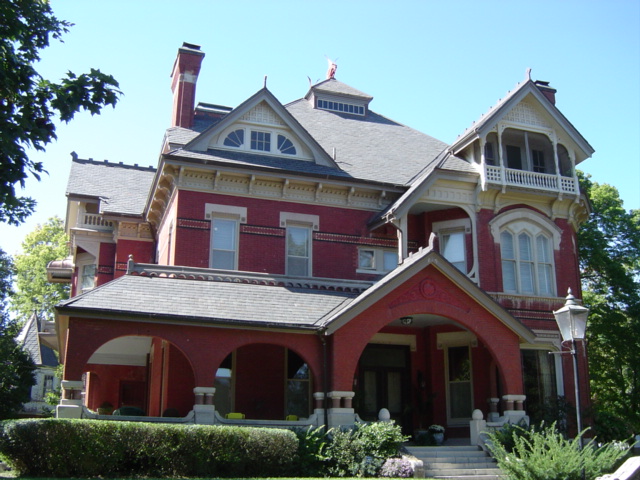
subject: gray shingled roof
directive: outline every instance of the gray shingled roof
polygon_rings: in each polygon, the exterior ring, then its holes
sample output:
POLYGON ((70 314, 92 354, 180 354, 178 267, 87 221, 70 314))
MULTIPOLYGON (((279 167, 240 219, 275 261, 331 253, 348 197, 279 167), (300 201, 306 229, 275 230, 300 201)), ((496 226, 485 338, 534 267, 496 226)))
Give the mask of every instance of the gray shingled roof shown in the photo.
POLYGON ((310 89, 313 91, 332 93, 351 96, 371 100, 373 97, 354 88, 335 79, 336 78, 330 78, 315 85, 310 89))
POLYGON ((155 167, 143 167, 112 163, 106 161, 102 162, 79 159, 74 156, 66 192, 67 196, 81 196, 100 198, 100 213, 105 214, 112 213, 126 215, 142 215, 144 210, 149 192, 155 173, 155 167))
POLYGON ((58 361, 56 356, 52 349, 46 346, 41 344, 39 337, 38 319, 34 313, 26 322, 18 338, 18 340, 24 350, 28 352, 31 358, 36 366, 49 366, 53 367, 58 365, 58 361))
POLYGON ((199 280, 153 276, 125 275, 84 294, 65 301, 57 306, 58 311, 66 315, 94 313, 106 316, 139 317, 150 317, 157 321, 162 320, 217 325, 227 325, 308 329, 315 329, 324 316, 355 299, 356 293, 242 283, 199 280))
POLYGON ((346 172, 356 178, 399 185, 405 185, 443 150, 448 146, 441 141, 393 121, 370 110, 366 117, 315 109, 308 100, 302 99, 285 106, 287 109, 310 134, 316 139, 323 149, 331 154, 335 151, 335 162, 346 172))
POLYGON ((278 157, 266 155, 259 155, 248 152, 210 149, 206 152, 199 152, 179 149, 167 154, 172 156, 224 163, 231 166, 257 167, 265 169, 315 175, 330 176, 348 179, 352 177, 349 174, 331 167, 316 164, 314 162, 285 157, 278 157))

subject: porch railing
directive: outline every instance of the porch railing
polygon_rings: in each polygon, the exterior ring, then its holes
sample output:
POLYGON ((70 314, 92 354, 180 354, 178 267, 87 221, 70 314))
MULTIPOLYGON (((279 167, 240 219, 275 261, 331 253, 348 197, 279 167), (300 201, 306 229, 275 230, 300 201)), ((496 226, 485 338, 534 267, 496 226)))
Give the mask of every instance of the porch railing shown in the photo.
POLYGON ((567 177, 551 174, 534 172, 497 166, 485 165, 485 178, 487 183, 510 186, 530 188, 532 189, 573 194, 578 193, 576 183, 574 177, 567 177))
POLYGON ((92 229, 90 230, 113 231, 114 226, 112 221, 104 219, 102 215, 98 214, 84 213, 79 216, 77 224, 77 227, 81 228, 92 229))

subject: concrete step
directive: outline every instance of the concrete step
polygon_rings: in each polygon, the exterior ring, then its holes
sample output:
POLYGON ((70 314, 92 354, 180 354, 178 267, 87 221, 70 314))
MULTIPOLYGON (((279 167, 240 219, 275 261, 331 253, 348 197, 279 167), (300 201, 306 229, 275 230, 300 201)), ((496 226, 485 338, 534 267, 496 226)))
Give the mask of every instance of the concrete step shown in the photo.
POLYGON ((407 451, 423 463, 425 477, 430 478, 458 480, 503 480, 504 476, 492 457, 477 447, 471 446, 452 446, 428 447, 406 446, 407 451))

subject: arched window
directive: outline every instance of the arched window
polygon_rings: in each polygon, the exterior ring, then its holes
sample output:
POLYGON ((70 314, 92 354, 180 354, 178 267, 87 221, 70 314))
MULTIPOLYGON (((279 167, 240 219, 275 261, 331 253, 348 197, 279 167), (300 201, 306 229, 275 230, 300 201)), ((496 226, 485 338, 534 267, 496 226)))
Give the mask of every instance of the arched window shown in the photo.
POLYGON ((296 149, 291 140, 284 136, 279 134, 277 137, 277 147, 280 153, 291 155, 296 155, 296 149))
POLYGON ((241 147, 244 143, 244 129, 239 129, 229 133, 223 142, 225 146, 236 147, 241 147))
POLYGON ((501 231, 500 237, 503 287, 505 292, 545 296, 554 296, 553 267, 551 244, 549 238, 543 233, 532 234, 527 231, 514 232, 509 229, 501 231))

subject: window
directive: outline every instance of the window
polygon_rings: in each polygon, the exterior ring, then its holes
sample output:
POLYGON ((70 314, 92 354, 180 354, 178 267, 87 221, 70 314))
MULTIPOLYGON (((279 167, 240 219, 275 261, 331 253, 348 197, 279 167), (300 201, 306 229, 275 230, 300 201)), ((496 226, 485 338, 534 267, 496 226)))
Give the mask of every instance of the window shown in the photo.
POLYGON ((237 241, 238 221, 234 219, 213 217, 211 221, 211 239, 212 251, 210 263, 212 268, 229 270, 233 270, 237 269, 237 241))
POLYGON ((504 291, 508 292, 546 296, 552 296, 554 291, 553 284, 553 268, 550 241, 542 232, 534 237, 528 232, 521 232, 516 234, 506 229, 500 235, 503 287, 504 291))
POLYGON ((461 420, 467 420, 471 415, 473 409, 472 396, 471 359, 469 346, 451 346, 447 348, 447 369, 448 391, 448 416, 449 420, 455 422, 461 420))
POLYGON ((287 225, 286 234, 286 247, 287 251, 286 268, 287 275, 302 276, 310 276, 311 268, 310 262, 311 260, 311 229, 307 226, 287 225))
POLYGON ((285 415, 295 415, 299 418, 309 416, 311 399, 310 390, 310 370, 308 366, 301 357, 291 350, 287 350, 287 370, 286 393, 286 410, 285 415))
POLYGON ((378 273, 389 272, 397 267, 398 255, 395 250, 390 250, 370 248, 360 248, 358 251, 358 270, 367 271, 362 273, 378 273))
POLYGON ((489 142, 485 144, 484 152, 486 164, 491 165, 496 165, 496 160, 494 151, 494 147, 493 143, 489 142))
POLYGON ((522 170, 523 168, 522 161, 521 150, 519 146, 510 145, 506 145, 507 167, 510 168, 522 170))
POLYGON ((279 134, 277 137, 277 147, 280 153, 288 155, 296 155, 296 149, 291 140, 284 136, 279 134))
POLYGON ((93 289, 95 286, 96 264, 90 264, 82 266, 81 283, 81 290, 84 292, 93 289))
POLYGON ((246 207, 242 207, 218 204, 205 204, 205 218, 211 221, 210 257, 209 262, 209 268, 228 270, 237 270, 238 266, 239 248, 239 225, 247 222, 247 211, 246 207))
POLYGON ((317 103, 317 107, 320 109, 354 114, 364 116, 365 112, 365 107, 361 105, 352 104, 341 102, 318 99, 317 103))
POLYGON ((502 135, 502 141, 504 145, 504 154, 505 166, 509 168, 534 172, 538 173, 555 174, 554 149, 549 137, 540 133, 524 131, 511 128, 507 128, 502 135))
POLYGON ((463 273, 467 273, 465 236, 464 231, 458 231, 456 232, 444 233, 440 235, 440 251, 444 257, 463 273))
POLYGON ((271 150, 271 134, 267 132, 257 131, 251 130, 251 150, 256 150, 270 152, 271 150))
POLYGON ((531 151, 533 166, 533 171, 539 173, 545 173, 546 171, 544 155, 543 151, 534 149, 531 151))
POLYGON ((540 350, 528 349, 521 352, 524 387, 524 392, 526 396, 526 411, 531 417, 532 422, 538 423, 543 420, 549 420, 549 415, 557 409, 556 402, 558 395, 555 363, 556 359, 554 355, 550 355, 548 350, 540 350))
POLYGON ((241 147, 244 143, 244 129, 238 129, 228 134, 223 143, 226 146, 237 147, 241 147))
POLYGON ((263 130, 249 130, 249 142, 245 145, 245 128, 239 128, 227 134, 222 143, 226 147, 230 147, 240 149, 248 149, 256 151, 294 156, 298 154, 298 149, 291 138, 282 133, 263 130), (272 135, 276 139, 275 146, 272 140, 272 135))

